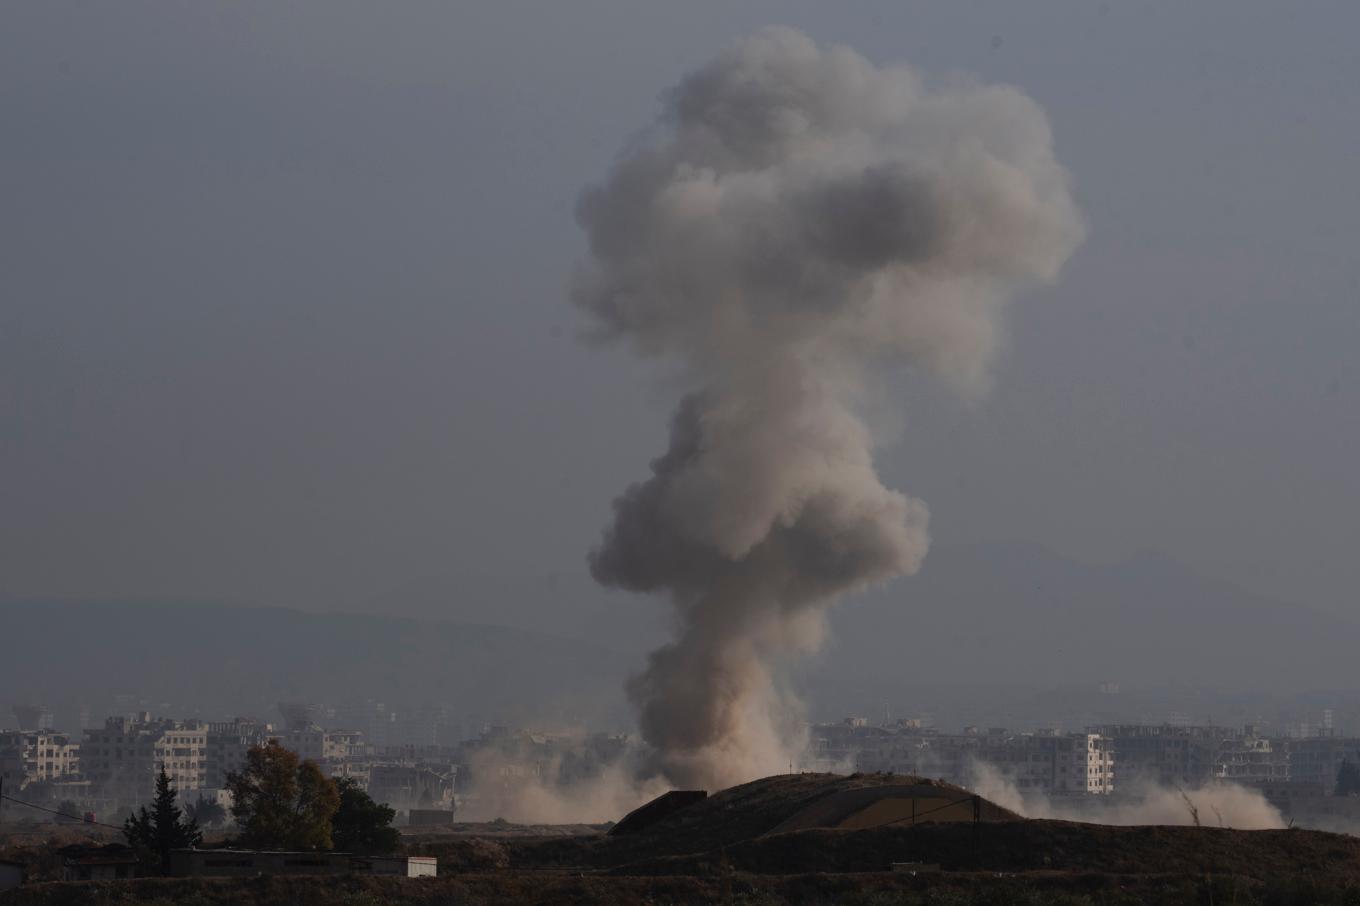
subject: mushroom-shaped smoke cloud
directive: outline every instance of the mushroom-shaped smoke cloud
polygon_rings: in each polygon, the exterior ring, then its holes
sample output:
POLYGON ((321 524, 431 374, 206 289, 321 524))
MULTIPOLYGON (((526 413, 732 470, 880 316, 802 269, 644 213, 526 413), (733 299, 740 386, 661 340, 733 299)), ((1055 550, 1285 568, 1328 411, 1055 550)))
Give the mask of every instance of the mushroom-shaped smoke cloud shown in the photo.
POLYGON ((968 83, 929 90, 907 67, 878 67, 846 47, 821 48, 795 30, 771 27, 723 53, 672 90, 651 140, 619 161, 603 184, 584 193, 577 214, 590 239, 590 256, 575 276, 571 296, 606 337, 629 338, 641 352, 681 361, 694 385, 673 416, 669 450, 652 463, 652 476, 615 500, 615 519, 589 561, 598 582, 632 591, 669 593, 678 614, 677 638, 656 652, 629 688, 658 769, 676 784, 715 787, 781 769, 797 738, 797 704, 778 682, 778 663, 819 644, 826 609, 844 594, 917 570, 929 545, 925 504, 882 486, 872 462, 872 437, 857 404, 870 364, 896 358, 918 364, 972 394, 985 389, 999 331, 998 308, 1018 287, 1053 279, 1084 233, 1041 108, 1015 88, 968 83))

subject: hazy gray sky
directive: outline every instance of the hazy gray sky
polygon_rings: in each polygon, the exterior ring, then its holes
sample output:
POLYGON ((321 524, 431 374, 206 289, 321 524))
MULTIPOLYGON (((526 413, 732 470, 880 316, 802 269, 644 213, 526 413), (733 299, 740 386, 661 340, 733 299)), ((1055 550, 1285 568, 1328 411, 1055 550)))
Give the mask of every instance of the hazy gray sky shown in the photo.
POLYGON ((575 197, 658 112, 657 95, 729 43, 768 23, 791 24, 821 42, 846 42, 877 62, 905 61, 935 80, 966 73, 1019 86, 1045 107, 1091 232, 1058 284, 1019 301, 993 395, 972 406, 920 376, 896 375, 884 402, 895 438, 879 452, 884 481, 928 502, 938 543, 1025 539, 1086 560, 1114 560, 1151 547, 1263 593, 1352 613, 1360 571, 1355 545, 1360 437, 1360 200, 1359 7, 1351 3, 902 3, 513 3, 73 4, 45 0, 0 6, 0 595, 203 596, 322 609, 385 609, 576 629, 635 609, 591 590, 583 558, 609 518, 609 500, 661 450, 674 391, 624 353, 585 346, 564 285, 585 244, 572 215, 575 197))

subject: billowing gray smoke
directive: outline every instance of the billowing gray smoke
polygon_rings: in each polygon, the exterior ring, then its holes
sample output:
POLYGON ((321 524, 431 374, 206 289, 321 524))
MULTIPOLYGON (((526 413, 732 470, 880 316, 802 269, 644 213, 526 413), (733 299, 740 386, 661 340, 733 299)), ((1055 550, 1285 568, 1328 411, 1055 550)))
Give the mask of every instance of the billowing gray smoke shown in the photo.
POLYGON ((590 561, 597 581, 627 590, 669 593, 678 614, 677 639, 656 652, 629 688, 659 769, 674 783, 712 788, 778 770, 796 743, 797 705, 778 683, 779 663, 820 643, 826 609, 845 593, 916 571, 928 547, 926 506, 882 485, 872 464, 872 435, 862 418, 862 384, 876 363, 898 359, 917 364, 971 394, 984 389, 998 337, 1000 305, 1018 286, 1052 279, 1084 234, 1064 170, 1054 161, 1047 119, 1035 103, 1014 88, 966 83, 928 90, 909 68, 876 66, 846 47, 820 48, 797 31, 772 27, 720 55, 666 95, 664 115, 648 141, 619 160, 604 184, 586 191, 578 210, 592 253, 575 277, 572 295, 605 336, 630 339, 639 351, 682 363, 693 386, 673 416, 669 450, 652 464, 653 476, 616 499, 614 521, 590 561))

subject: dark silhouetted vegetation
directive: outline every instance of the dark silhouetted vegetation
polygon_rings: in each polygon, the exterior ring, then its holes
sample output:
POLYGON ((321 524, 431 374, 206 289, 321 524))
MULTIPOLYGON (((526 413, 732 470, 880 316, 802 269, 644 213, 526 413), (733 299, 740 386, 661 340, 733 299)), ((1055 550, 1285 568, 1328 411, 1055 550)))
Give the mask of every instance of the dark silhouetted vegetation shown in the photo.
POLYGON ((198 823, 200 827, 213 828, 225 825, 228 815, 226 808, 214 800, 199 798, 197 802, 186 806, 186 810, 190 817, 198 823))
POLYGON ((1340 796, 1352 796, 1360 794, 1360 763, 1347 759, 1341 762, 1337 773, 1335 795, 1340 796))
POLYGON ((328 850, 333 848, 331 821, 340 806, 340 796, 335 783, 311 760, 300 761, 298 755, 279 744, 277 740, 270 740, 267 745, 251 747, 243 771, 229 774, 227 784, 234 801, 232 812, 240 828, 239 844, 258 849, 328 850))
POLYGON ((185 816, 176 801, 177 795, 163 766, 156 780, 156 795, 150 811, 144 806, 124 823, 124 834, 129 845, 139 852, 145 860, 155 859, 163 872, 168 870, 170 850, 197 846, 203 837, 195 821, 185 816))
POLYGON ((391 825, 396 810, 376 802, 352 778, 342 778, 336 782, 339 795, 339 807, 332 819, 332 836, 334 848, 341 851, 365 854, 384 854, 398 851, 401 847, 400 833, 391 825))

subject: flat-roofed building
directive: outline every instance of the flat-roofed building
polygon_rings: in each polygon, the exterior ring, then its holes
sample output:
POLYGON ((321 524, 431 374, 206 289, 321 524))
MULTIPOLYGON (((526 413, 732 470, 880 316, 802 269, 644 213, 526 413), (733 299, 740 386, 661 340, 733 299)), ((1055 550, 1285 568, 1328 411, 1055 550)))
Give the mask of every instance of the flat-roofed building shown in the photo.
POLYGON ((1226 727, 1132 724, 1090 726, 1089 731, 1111 740, 1121 780, 1126 788, 1135 781, 1141 780, 1167 786, 1177 785, 1199 787, 1215 776, 1222 742, 1241 734, 1226 727))
POLYGON ((1339 770, 1344 761, 1360 763, 1360 739, 1324 735, 1319 736, 1288 740, 1289 766, 1289 779, 1296 783, 1320 785, 1329 796, 1334 793, 1339 770))
POLYGON ((31 783, 60 781, 74 779, 80 772, 81 743, 67 734, 48 730, 0 731, 0 777, 10 789, 16 791, 31 783))
POLYGON ((181 793, 204 788, 207 784, 207 725, 200 721, 153 720, 145 714, 135 718, 116 717, 107 719, 103 728, 87 730, 82 748, 82 773, 91 781, 95 795, 126 805, 144 803, 153 799, 156 777, 163 767, 174 788, 181 793))
POLYGON ((244 769, 248 752, 252 747, 266 743, 270 734, 270 725, 253 719, 237 718, 231 721, 211 722, 207 725, 204 760, 204 787, 208 789, 222 789, 226 787, 228 773, 238 773, 244 769))
POLYGON ((1011 735, 998 740, 988 736, 978 757, 997 768, 1013 782, 1022 793, 1107 795, 1115 791, 1115 754, 1110 740, 1096 733, 1063 734, 1051 733, 1011 735))

